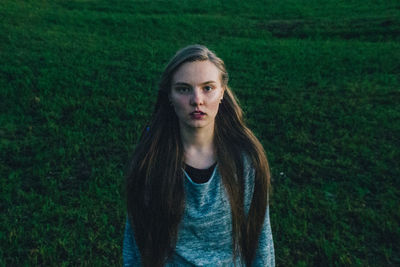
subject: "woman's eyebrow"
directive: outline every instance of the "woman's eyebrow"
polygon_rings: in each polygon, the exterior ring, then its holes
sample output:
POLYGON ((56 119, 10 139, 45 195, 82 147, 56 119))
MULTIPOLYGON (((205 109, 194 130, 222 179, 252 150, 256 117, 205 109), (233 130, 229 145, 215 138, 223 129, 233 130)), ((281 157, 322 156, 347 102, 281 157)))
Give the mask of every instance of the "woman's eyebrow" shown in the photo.
POLYGON ((187 83, 181 82, 178 82, 174 83, 174 86, 180 86, 178 85, 189 86, 190 88, 191 85, 187 83))
POLYGON ((201 84, 202 85, 210 84, 213 83, 217 83, 215 81, 209 80, 211 81, 207 81, 201 84))
MULTIPOLYGON (((174 86, 181 85, 187 86, 191 86, 190 84, 183 82, 178 82, 174 83, 174 86)), ((215 81, 209 80, 211 81, 207 81, 200 84, 200 85, 204 85, 209 84, 216 83, 215 81)))

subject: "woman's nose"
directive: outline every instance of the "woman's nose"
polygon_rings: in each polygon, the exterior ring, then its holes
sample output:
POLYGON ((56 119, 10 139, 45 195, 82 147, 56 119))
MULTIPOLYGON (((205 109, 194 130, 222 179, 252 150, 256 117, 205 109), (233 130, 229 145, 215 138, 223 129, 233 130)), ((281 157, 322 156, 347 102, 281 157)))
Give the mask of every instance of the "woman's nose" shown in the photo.
POLYGON ((204 98, 203 100, 203 96, 201 90, 197 89, 194 89, 192 92, 191 100, 191 104, 194 105, 199 105, 203 104, 204 98))

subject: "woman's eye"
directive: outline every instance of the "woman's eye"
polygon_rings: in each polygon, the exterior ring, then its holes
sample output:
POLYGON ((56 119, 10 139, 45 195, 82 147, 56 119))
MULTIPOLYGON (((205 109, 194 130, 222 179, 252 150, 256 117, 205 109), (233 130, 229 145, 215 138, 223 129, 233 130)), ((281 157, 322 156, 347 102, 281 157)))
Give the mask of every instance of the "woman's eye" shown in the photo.
POLYGON ((181 93, 185 93, 189 91, 189 88, 185 87, 177 87, 176 90, 181 93))
POLYGON ((204 89, 206 91, 210 91, 214 88, 211 86, 205 86, 204 89))

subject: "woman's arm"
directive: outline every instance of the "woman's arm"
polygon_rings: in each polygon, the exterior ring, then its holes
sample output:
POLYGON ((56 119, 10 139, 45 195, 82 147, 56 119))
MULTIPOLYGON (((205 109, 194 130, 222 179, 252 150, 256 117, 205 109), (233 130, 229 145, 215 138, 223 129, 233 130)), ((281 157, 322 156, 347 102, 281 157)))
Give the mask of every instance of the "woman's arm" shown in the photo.
POLYGON ((257 250, 255 259, 252 265, 253 266, 258 266, 256 267, 263 266, 275 266, 275 260, 273 240, 271 228, 270 224, 269 211, 269 206, 267 206, 263 227, 261 233, 260 233, 258 249, 257 250))
POLYGON ((123 265, 124 267, 133 266, 141 266, 140 259, 140 254, 135 240, 134 233, 127 217, 125 228, 124 238, 123 245, 123 265))
MULTIPOLYGON (((274 250, 273 239, 270 222, 269 211, 269 205, 267 205, 264 221, 259 238, 258 246, 255 258, 251 266, 258 267, 266 267, 275 266, 275 259, 274 250)), ((245 202, 246 212, 248 213, 250 205, 254 190, 255 169, 251 166, 249 157, 245 155, 244 159, 245 177, 245 181, 247 181, 245 184, 245 202)))

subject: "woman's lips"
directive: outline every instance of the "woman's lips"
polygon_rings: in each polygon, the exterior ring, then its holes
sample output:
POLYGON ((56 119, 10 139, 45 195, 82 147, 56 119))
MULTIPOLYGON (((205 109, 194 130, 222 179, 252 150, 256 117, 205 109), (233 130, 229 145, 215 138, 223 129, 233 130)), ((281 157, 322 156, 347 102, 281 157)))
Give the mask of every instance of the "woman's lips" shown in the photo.
POLYGON ((196 120, 202 119, 202 118, 207 114, 201 111, 195 111, 191 113, 190 112, 191 117, 196 120))

